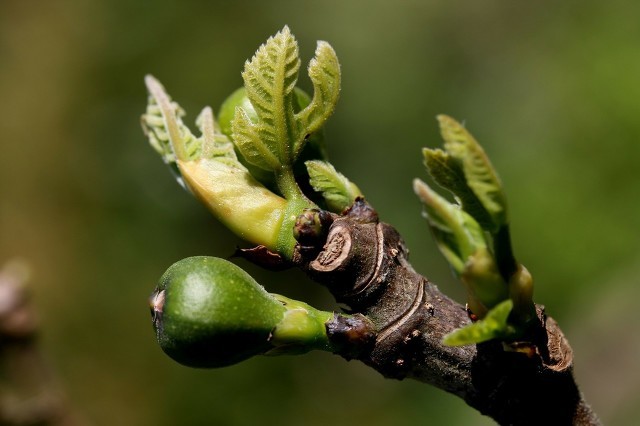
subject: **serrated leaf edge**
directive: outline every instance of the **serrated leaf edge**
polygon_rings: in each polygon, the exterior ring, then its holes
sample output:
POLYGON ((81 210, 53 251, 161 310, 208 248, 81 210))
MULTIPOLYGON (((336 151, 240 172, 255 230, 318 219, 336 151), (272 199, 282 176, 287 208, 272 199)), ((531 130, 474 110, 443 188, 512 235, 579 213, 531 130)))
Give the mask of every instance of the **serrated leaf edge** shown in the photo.
MULTIPOLYGON (((293 141, 298 139, 299 130, 293 118, 293 90, 297 82, 300 65, 297 41, 286 25, 282 30, 270 38, 259 48, 250 61, 246 62, 242 75, 249 100, 254 107, 259 118, 259 125, 255 128, 255 133, 271 152, 275 152, 278 163, 274 168, 271 159, 267 161, 273 169, 279 166, 292 163, 293 141)), ((233 139, 236 140, 235 131, 233 131, 233 139)), ((260 152, 265 152, 263 148, 259 147, 260 152)))
POLYGON ((482 147, 465 127, 454 119, 446 115, 438 115, 437 119, 439 123, 442 137, 445 141, 444 146, 446 151, 460 161, 467 185, 479 200, 491 218, 493 223, 490 232, 494 232, 508 222, 506 199, 500 180, 487 155, 482 147))
POLYGON ((236 107, 236 112, 231 124, 234 143, 247 162, 267 171, 272 171, 279 167, 280 161, 276 155, 270 148, 268 143, 265 143, 260 135, 259 127, 252 123, 244 109, 240 107, 236 107))
POLYGON ((352 204, 356 197, 363 195, 358 187, 345 176, 336 170, 334 166, 327 162, 319 160, 310 160, 305 162, 306 167, 309 175, 309 183, 316 192, 321 193, 327 204, 330 210, 336 213, 340 213, 346 208, 352 204))
MULTIPOLYGON (((295 117, 304 136, 308 135, 317 131, 321 128, 334 111, 339 97, 340 91, 341 74, 339 62, 336 53, 329 43, 322 41, 318 41, 314 57, 310 62, 308 68, 308 74, 312 82, 314 88, 313 97, 309 105, 301 111, 297 113, 295 117)), ((306 139, 302 138, 297 141, 294 147, 294 159, 301 151, 306 139)))

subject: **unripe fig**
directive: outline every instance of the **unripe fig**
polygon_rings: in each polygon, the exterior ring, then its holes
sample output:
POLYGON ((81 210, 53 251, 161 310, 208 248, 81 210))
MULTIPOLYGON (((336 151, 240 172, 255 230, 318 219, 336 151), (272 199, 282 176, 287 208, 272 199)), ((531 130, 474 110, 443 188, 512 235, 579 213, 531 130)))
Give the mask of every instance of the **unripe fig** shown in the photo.
POLYGON ((150 299, 151 312, 158 342, 164 351, 172 358, 182 364, 193 367, 209 368, 227 366, 267 351, 272 347, 270 343, 271 332, 282 319, 286 310, 282 303, 272 296, 241 268, 225 260, 212 257, 190 257, 177 262, 165 272, 150 299))

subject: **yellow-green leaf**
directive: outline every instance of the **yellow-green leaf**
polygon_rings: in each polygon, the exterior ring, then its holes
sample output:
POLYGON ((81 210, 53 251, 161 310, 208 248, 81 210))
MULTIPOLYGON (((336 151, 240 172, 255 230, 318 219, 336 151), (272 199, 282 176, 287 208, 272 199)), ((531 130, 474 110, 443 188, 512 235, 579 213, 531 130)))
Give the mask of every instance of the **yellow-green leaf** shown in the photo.
POLYGON ((329 210, 336 213, 340 213, 352 204, 356 197, 363 195, 358 187, 335 169, 330 163, 318 160, 312 160, 305 162, 310 179, 310 183, 315 191, 321 193, 326 203, 329 210))
POLYGON ((424 163, 435 182, 452 193, 460 203, 463 209, 475 218, 478 223, 485 229, 493 229, 494 225, 493 219, 474 192, 467 183, 461 162, 450 154, 440 149, 435 149, 423 148, 424 163))
POLYGON ((296 115, 296 119, 299 123, 298 125, 304 134, 304 138, 295 141, 294 152, 294 158, 297 157, 303 146, 305 140, 309 135, 318 131, 333 112, 339 97, 341 76, 340 71, 340 67, 336 53, 328 43, 323 41, 319 41, 315 53, 315 57, 311 60, 308 68, 308 72, 314 87, 314 91, 312 101, 306 108, 296 115))
MULTIPOLYGON (((280 164, 287 165, 293 162, 292 154, 294 142, 301 136, 297 125, 294 121, 293 96, 293 91, 297 81, 300 64, 297 42, 286 25, 283 29, 261 46, 251 60, 245 63, 245 68, 242 74, 248 96, 258 116, 258 122, 251 132, 256 134, 270 150, 275 153, 280 164)), ((246 132, 251 122, 246 116, 245 125, 242 129, 246 132)), ((233 133, 233 139, 238 143, 235 127, 233 133)), ((234 120, 238 120, 238 112, 234 120)))
POLYGON ((513 303, 509 298, 499 304, 489 312, 485 318, 477 321, 454 331, 444 336, 442 341, 445 345, 452 346, 460 346, 479 343, 498 338, 507 338, 515 334, 515 329, 506 322, 513 307, 513 303))
POLYGON ((265 141, 259 130, 259 125, 252 123, 246 112, 241 107, 237 107, 236 111, 232 124, 233 140, 238 149, 247 162, 264 170, 272 171, 276 169, 281 163, 276 152, 274 144, 265 141))
POLYGON ((166 164, 175 163, 176 159, 191 159, 199 155, 202 141, 193 135, 187 126, 183 123, 182 119, 184 112, 177 103, 173 102, 160 82, 151 75, 146 75, 145 82, 150 94, 146 113, 141 118, 143 129, 148 138, 151 145, 162 157, 166 164))
POLYGON ((479 247, 487 247, 481 227, 475 220, 458 206, 451 203, 439 195, 426 184, 418 179, 414 179, 414 190, 422 202, 425 208, 425 214, 439 248, 456 273, 460 275, 463 271, 468 258, 476 252, 479 247))
MULTIPOLYGON (((457 177, 455 183, 449 182, 450 186, 442 185, 455 192, 461 200, 471 205, 464 207, 470 214, 474 215, 489 232, 495 233, 502 226, 508 223, 506 199, 501 183, 494 169, 484 151, 472 135, 457 121, 445 115, 439 115, 438 118, 446 152, 458 162, 459 166, 463 173, 466 186, 457 184, 457 177), (466 187, 470 189, 488 216, 490 222, 486 222, 485 212, 480 211, 466 187)), ((453 164, 450 159, 446 159, 447 166, 453 164)), ((459 171, 455 170, 455 175, 459 176, 459 171)), ((445 182, 442 178, 438 183, 445 182)))
POLYGON ((195 121, 202 134, 202 144, 200 157, 206 159, 216 159, 229 165, 238 168, 245 169, 238 160, 233 146, 228 137, 222 134, 213 116, 212 108, 206 106, 195 121))

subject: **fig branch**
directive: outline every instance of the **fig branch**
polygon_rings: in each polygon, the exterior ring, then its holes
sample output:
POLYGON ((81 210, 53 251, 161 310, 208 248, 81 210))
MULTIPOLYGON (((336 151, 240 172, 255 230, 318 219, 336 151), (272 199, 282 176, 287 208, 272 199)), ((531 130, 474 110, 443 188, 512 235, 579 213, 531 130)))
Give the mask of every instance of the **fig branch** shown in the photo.
POLYGON ((261 46, 242 72, 245 85, 224 102, 217 122, 208 106, 195 121, 202 135, 196 137, 182 121, 184 113, 155 78, 148 76, 149 104, 141 122, 149 140, 182 185, 204 203, 220 221, 254 247, 237 251, 239 255, 271 269, 299 267, 311 278, 327 287, 337 301, 349 307, 347 312, 320 311, 303 302, 270 293, 237 266, 221 258, 197 257, 181 260, 167 270, 149 301, 158 343, 167 354, 180 363, 195 367, 224 367, 257 355, 297 354, 319 349, 362 361, 390 379, 413 378, 451 392, 501 424, 599 424, 597 417, 582 397, 573 377, 573 351, 555 321, 533 302, 533 278, 512 251, 505 191, 483 148, 461 124, 448 116, 438 116, 444 149, 423 149, 424 162, 433 181, 452 195, 445 197, 420 180, 414 181, 414 190, 423 203, 425 216, 434 239, 468 294, 466 307, 453 301, 411 267, 403 239, 394 227, 379 220, 377 212, 365 200, 359 188, 327 162, 322 127, 334 110, 340 91, 340 65, 331 45, 320 41, 307 70, 314 88, 311 97, 296 87, 300 65, 297 43, 287 26, 261 46))

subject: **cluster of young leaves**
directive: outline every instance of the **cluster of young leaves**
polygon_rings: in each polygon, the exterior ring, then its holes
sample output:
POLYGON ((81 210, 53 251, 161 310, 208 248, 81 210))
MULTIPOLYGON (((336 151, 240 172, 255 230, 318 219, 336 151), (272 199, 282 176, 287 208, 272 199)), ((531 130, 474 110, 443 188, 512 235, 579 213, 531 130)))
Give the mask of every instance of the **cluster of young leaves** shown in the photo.
POLYGON ((243 76, 247 96, 256 113, 256 120, 252 120, 241 106, 237 106, 231 126, 234 140, 239 150, 248 162, 265 170, 276 172, 282 168, 290 167, 299 156, 306 141, 310 135, 320 130, 333 111, 338 99, 340 88, 340 71, 337 56, 329 44, 325 42, 319 42, 315 54, 315 58, 310 62, 308 70, 314 89, 314 95, 309 104, 299 112, 294 112, 295 90, 300 66, 297 43, 287 27, 286 27, 260 47, 252 59, 245 64, 243 76))
POLYGON ((505 191, 495 171, 484 151, 472 135, 459 123, 448 116, 440 115, 438 119, 444 143, 444 150, 424 148, 423 152, 425 165, 434 181, 452 194, 454 201, 450 202, 419 179, 414 180, 414 190, 425 206, 425 215, 440 250, 466 288, 468 308, 475 322, 446 336, 444 342, 450 345, 460 345, 476 343, 496 338, 508 339, 517 337, 524 329, 535 313, 532 297, 532 281, 530 275, 523 266, 517 263, 511 249, 505 191))
POLYGON ((288 27, 284 28, 260 47, 252 59, 246 62, 243 73, 244 89, 235 92, 223 105, 222 123, 216 123, 211 108, 205 108, 196 121, 202 136, 195 136, 183 122, 184 111, 169 97, 160 83, 149 75, 145 79, 150 95, 147 111, 142 118, 143 127, 151 144, 175 173, 178 181, 198 198, 230 229, 249 242, 264 246, 286 258, 291 256, 295 243, 291 230, 295 217, 305 209, 319 207, 311 199, 319 200, 327 210, 339 213, 351 204, 360 193, 359 189, 324 159, 322 149, 316 149, 304 159, 301 155, 308 141, 318 142, 322 127, 333 112, 340 93, 340 68, 336 54, 328 43, 320 41, 307 69, 314 89, 312 98, 296 87, 300 66, 297 42, 288 27), (298 184, 300 178, 308 179, 310 185, 319 196, 303 193, 298 184), (304 176, 300 176, 299 162, 304 160, 304 176))

